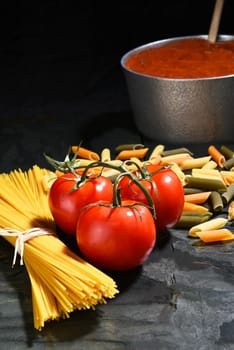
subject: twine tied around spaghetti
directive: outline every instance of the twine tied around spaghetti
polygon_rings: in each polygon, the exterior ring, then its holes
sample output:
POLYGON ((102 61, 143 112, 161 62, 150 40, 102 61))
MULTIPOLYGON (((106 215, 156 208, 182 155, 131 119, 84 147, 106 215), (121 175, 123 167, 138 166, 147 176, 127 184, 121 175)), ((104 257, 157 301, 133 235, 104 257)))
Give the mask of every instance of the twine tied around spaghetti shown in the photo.
POLYGON ((15 244, 14 254, 13 258, 12 267, 14 267, 16 262, 17 256, 17 252, 20 256, 20 265, 24 264, 23 260, 24 250, 24 243, 33 238, 44 235, 50 235, 55 233, 51 229, 38 227, 34 227, 24 231, 19 231, 15 229, 9 228, 1 229, 0 232, 0 236, 10 236, 17 237, 15 244))

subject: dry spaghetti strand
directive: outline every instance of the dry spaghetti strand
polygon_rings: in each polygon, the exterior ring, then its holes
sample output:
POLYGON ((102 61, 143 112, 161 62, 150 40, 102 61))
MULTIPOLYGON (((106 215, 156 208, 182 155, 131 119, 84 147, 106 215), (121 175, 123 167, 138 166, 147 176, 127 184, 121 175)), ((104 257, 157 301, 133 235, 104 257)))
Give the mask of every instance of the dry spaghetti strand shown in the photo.
POLYGON ((106 303, 107 299, 114 298, 118 292, 116 284, 113 279, 78 256, 69 249, 56 235, 54 222, 48 206, 48 192, 43 182, 44 177, 53 179, 55 174, 46 169, 42 169, 36 165, 27 171, 15 170, 8 174, 0 174, 0 234, 14 246, 18 246, 17 242, 22 241, 17 251, 21 256, 31 280, 34 323, 36 329, 41 330, 47 321, 69 316, 70 312, 75 310, 94 308, 97 304, 106 303))

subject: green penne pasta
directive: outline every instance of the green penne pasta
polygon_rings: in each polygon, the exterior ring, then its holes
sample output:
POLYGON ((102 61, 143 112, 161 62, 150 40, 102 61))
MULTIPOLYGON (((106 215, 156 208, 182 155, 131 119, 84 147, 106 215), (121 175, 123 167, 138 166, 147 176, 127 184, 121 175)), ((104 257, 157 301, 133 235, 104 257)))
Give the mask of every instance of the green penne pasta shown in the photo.
POLYGON ((234 183, 233 183, 228 187, 227 191, 223 192, 221 195, 224 205, 227 205, 234 197, 234 183))
POLYGON ((234 168, 234 157, 233 157, 229 159, 224 162, 223 167, 228 170, 232 168, 233 166, 234 168))
POLYGON ((188 187, 184 187, 184 192, 185 196, 187 194, 193 194, 203 192, 203 190, 198 188, 188 187))
POLYGON ((186 186, 188 187, 197 188, 205 190, 209 190, 226 191, 227 189, 227 187, 222 180, 217 179, 203 178, 195 177, 187 175, 185 178, 186 186))
POLYGON ((229 148, 226 146, 222 145, 220 148, 220 152, 223 154, 226 159, 232 158, 234 155, 234 151, 233 151, 229 148))
POLYGON ((170 149, 172 150, 167 150, 163 151, 161 155, 164 157, 165 156, 173 155, 177 154, 186 153, 190 154, 192 157, 193 153, 190 150, 185 147, 179 147, 181 148, 170 149))
POLYGON ((207 221, 210 219, 210 215, 184 215, 182 214, 179 220, 175 226, 175 228, 181 228, 188 229, 194 226, 207 221))
POLYGON ((183 211, 182 214, 183 218, 185 216, 195 216, 199 217, 197 216, 201 217, 208 216, 210 219, 213 215, 213 213, 209 211, 203 211, 205 212, 199 211, 201 212, 195 211, 183 211))
POLYGON ((223 202, 221 195, 218 191, 212 191, 209 197, 209 202, 211 206, 212 210, 212 211, 217 212, 218 212, 222 211, 223 207, 224 207, 223 202))
POLYGON ((142 144, 120 144, 122 145, 118 145, 115 149, 116 152, 118 153, 124 150, 129 150, 140 149, 144 148, 144 145, 142 144))

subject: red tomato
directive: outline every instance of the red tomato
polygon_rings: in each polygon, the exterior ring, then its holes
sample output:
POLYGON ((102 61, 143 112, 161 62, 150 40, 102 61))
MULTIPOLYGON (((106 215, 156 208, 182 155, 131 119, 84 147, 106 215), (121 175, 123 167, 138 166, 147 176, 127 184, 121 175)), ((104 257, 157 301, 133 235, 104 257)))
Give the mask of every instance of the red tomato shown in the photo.
MULTIPOLYGON (((147 165, 147 170, 149 173, 149 180, 145 179, 141 179, 140 182, 144 185, 151 195, 154 202, 156 214, 156 226, 158 232, 163 231, 167 228, 174 226, 179 219, 183 210, 184 200, 184 192, 182 184, 177 175, 169 168, 165 168, 159 171, 156 171, 163 167, 159 165, 147 165)), ((125 176, 119 183, 119 187, 122 199, 129 199, 148 204, 148 200, 143 192, 129 177, 125 176)))
POLYGON ((57 178, 51 187, 49 197, 49 205, 51 212, 58 227, 64 231, 65 233, 75 235, 76 233, 76 227, 79 211, 82 207, 88 204, 97 202, 101 200, 112 202, 113 198, 113 186, 110 180, 103 176, 88 179, 76 189, 73 189, 77 182, 77 177, 72 173, 67 173, 57 178))
POLYGON ((89 206, 81 210, 77 225, 77 241, 80 251, 89 262, 100 268, 110 270, 126 270, 134 268, 142 264, 147 259, 155 244, 156 238, 156 230, 153 217, 149 209, 143 205, 130 201, 122 202, 121 206, 103 205, 98 204, 93 206, 89 206))

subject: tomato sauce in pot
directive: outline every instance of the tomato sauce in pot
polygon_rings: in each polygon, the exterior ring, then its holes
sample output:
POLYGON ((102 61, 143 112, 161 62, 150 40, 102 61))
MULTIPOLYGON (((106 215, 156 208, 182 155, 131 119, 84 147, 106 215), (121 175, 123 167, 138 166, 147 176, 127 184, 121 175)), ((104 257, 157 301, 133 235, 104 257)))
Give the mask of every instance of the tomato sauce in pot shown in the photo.
POLYGON ((129 56, 125 63, 126 67, 131 70, 143 74, 165 78, 176 78, 180 79, 199 78, 207 78, 231 75, 234 75, 234 40, 223 41, 219 41, 212 43, 205 39, 201 38, 190 38, 188 39, 174 40, 158 46, 152 46, 136 52, 129 56))

